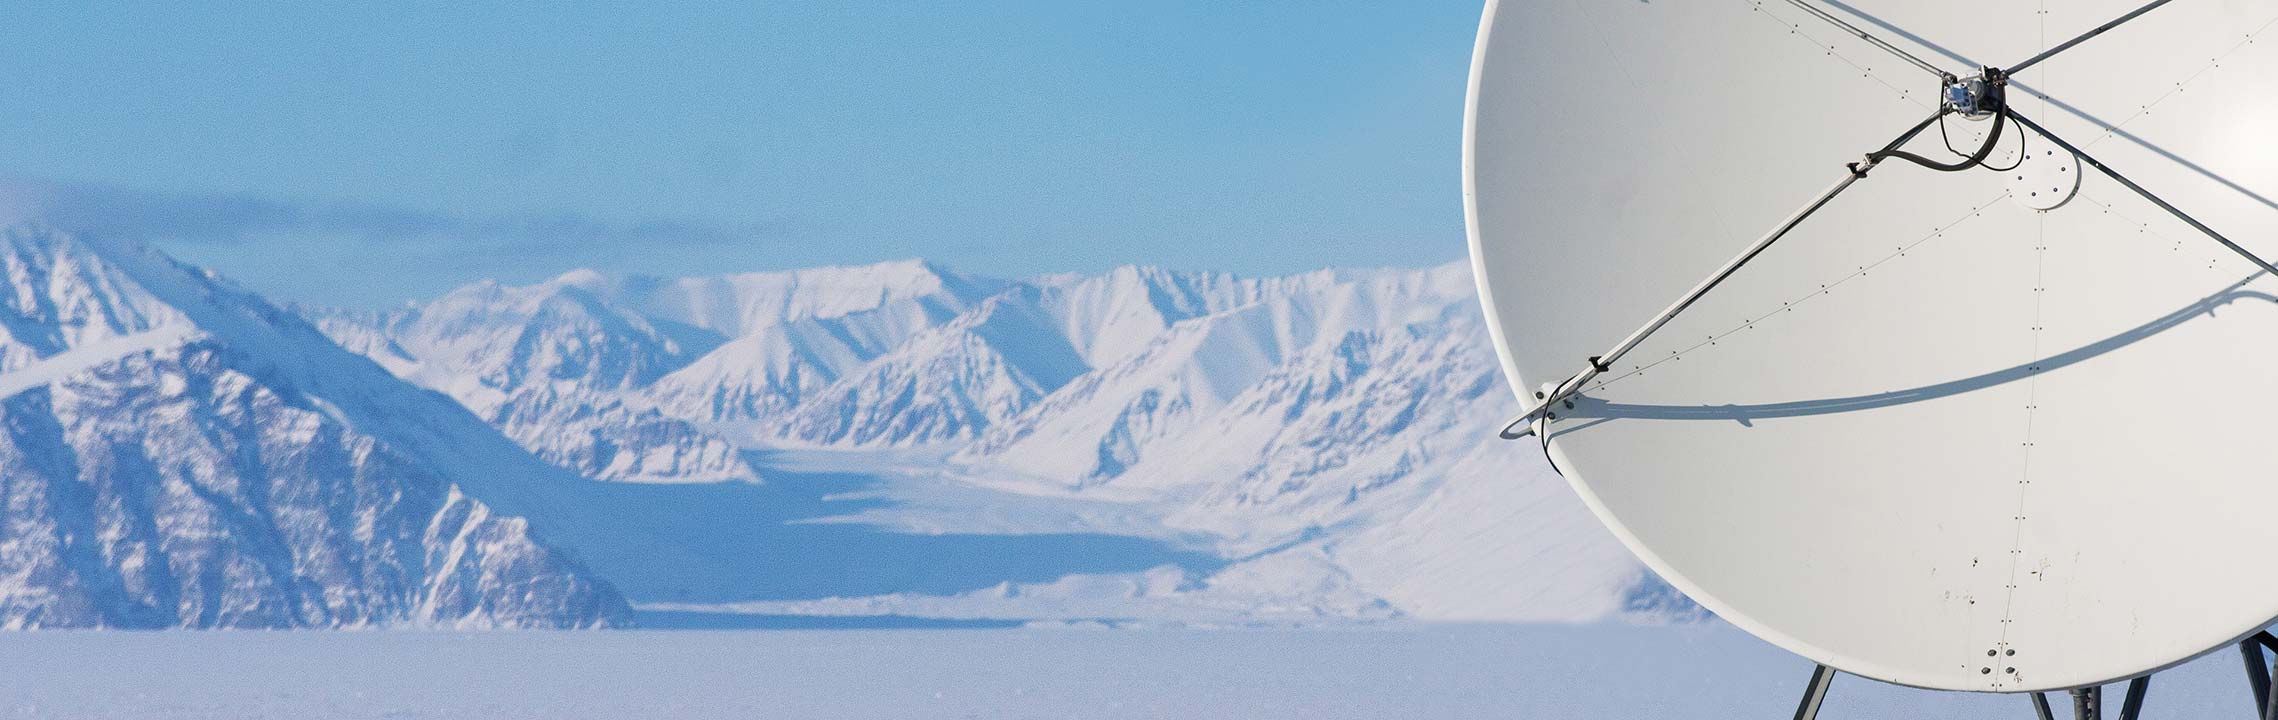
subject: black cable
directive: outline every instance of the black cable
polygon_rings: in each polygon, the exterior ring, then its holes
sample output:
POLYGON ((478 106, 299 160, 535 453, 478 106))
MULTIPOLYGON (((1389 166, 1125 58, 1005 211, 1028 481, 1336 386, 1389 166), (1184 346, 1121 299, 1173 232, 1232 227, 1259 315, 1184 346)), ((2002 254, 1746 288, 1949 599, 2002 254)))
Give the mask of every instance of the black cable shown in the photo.
MULTIPOLYGON (((1550 414, 1545 414, 1541 422, 1541 426, 1536 434, 1540 443, 1540 448, 1547 465, 1563 479, 1566 475, 1551 453, 1550 414)), ((1548 397, 1555 398, 1563 394, 1569 384, 1573 382, 1575 378, 1571 377, 1560 383, 1548 397)))
POLYGON ((2027 146, 2028 133, 2017 132, 2019 149, 2014 162, 2009 167, 1997 167, 1990 165, 1983 165, 1987 169, 1997 172, 2010 172, 2019 168, 2028 155, 2027 146))
MULTIPOLYGON (((1926 168, 1943 172, 1959 172, 1980 166, 1991 153, 2001 137, 2008 119, 2005 107, 1997 107, 1994 126, 1983 146, 1974 154, 1957 163, 1944 163, 1891 147, 1868 156, 1871 161, 1878 162, 1894 158, 1908 161, 1926 168)), ((1943 129, 1943 114, 1936 119, 1943 129)))
MULTIPOLYGON (((2026 156, 2026 133, 2018 133, 2019 150, 2015 162, 2009 167, 1997 167, 1990 165, 1982 165, 1987 169, 1999 172, 2007 172, 2015 170, 2019 167, 2026 156)), ((1946 148, 1957 157, 1968 159, 1970 155, 1961 151, 1954 147, 1948 134, 1945 121, 1941 118, 1939 125, 1942 140, 1946 148)))
POLYGON ((1939 125, 1942 140, 1946 148, 1957 157, 1962 158, 1968 158, 1969 154, 1961 151, 1954 147, 1947 129, 1946 121, 1941 117, 1939 125))

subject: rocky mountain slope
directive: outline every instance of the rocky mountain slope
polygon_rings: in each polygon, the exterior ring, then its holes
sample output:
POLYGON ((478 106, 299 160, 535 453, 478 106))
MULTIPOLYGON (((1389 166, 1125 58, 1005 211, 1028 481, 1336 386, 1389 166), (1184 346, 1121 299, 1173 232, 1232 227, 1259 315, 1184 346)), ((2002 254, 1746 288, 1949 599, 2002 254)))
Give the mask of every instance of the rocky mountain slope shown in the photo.
POLYGON ((88 241, 28 223, 0 231, 0 267, 9 283, 0 299, 0 627, 594 627, 626 622, 628 607, 612 588, 539 539, 528 523, 476 498, 531 492, 556 474, 446 399, 402 383, 365 359, 340 348, 296 316, 203 272, 137 245, 88 241))

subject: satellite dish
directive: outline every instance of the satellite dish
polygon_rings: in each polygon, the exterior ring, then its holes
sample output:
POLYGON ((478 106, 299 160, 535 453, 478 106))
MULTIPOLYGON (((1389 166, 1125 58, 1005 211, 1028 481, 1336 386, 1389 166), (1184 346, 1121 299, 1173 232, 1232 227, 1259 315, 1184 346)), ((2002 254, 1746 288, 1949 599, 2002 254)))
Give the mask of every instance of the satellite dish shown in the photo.
POLYGON ((2264 560, 2278 545, 2278 281, 2262 258, 2278 256, 2277 1, 1988 3, 1978 0, 1603 0, 1517 4, 1489 1, 1473 66, 1465 160, 1472 257, 1504 368, 1530 412, 1505 434, 1540 443, 1600 519, 1659 575, 1732 624, 1827 667, 1892 683, 1944 690, 2014 692, 2077 688, 2141 676, 2248 637, 2278 618, 2278 576, 2264 560))

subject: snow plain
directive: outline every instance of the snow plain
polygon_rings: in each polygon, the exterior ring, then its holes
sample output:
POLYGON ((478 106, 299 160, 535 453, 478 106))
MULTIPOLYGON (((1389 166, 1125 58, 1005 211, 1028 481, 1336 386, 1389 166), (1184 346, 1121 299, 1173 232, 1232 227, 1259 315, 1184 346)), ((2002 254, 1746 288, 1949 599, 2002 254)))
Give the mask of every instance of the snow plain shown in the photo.
MULTIPOLYGON (((31 719, 154 718, 332 719, 516 718, 1095 718, 1557 718, 1787 718, 1809 670, 1808 664, 1719 623, 1687 625, 1413 625, 1311 630, 1140 630, 1055 629, 560 633, 39 632, 9 635, 0 649, 0 717, 31 719)), ((1834 720, 1881 718, 2024 718, 2032 716, 2026 697, 1920 692, 1843 676, 1837 680, 1824 717, 1834 720)), ((2245 717, 2251 705, 2235 653, 2225 650, 2157 677, 2144 714, 2145 719, 2245 717)))

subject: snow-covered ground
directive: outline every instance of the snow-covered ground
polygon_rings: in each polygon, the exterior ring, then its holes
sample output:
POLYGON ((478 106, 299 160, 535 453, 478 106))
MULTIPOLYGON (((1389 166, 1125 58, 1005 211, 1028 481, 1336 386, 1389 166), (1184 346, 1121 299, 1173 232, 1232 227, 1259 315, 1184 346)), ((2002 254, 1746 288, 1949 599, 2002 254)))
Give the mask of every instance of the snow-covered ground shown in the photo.
MULTIPOLYGON (((1305 718, 1788 718, 1809 665, 1718 623, 1682 626, 1435 625, 1326 630, 999 630, 547 633, 40 632, 8 636, 0 654, 0 718, 400 718, 651 718, 1305 718)), ((2028 718, 2025 697, 1930 693, 1845 677, 1837 680, 1824 717, 1834 720, 1881 718, 2028 718)), ((2144 718, 2247 717, 2250 705, 2236 654, 2227 650, 2157 677, 2144 718)))

